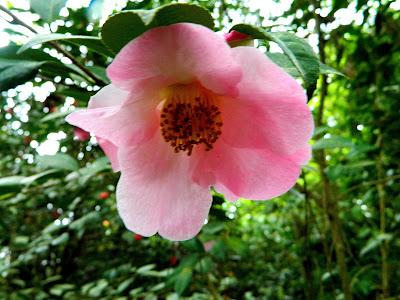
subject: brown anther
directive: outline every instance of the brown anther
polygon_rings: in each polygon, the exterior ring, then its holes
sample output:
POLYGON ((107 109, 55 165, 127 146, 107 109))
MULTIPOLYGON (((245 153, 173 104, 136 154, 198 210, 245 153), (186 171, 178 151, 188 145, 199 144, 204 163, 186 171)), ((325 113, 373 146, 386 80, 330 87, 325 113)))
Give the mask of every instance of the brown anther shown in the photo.
POLYGON ((206 151, 210 151, 221 134, 222 121, 219 109, 213 102, 214 99, 208 95, 205 91, 199 90, 192 90, 188 93, 178 93, 182 90, 177 89, 177 95, 167 98, 162 109, 160 124, 162 135, 165 141, 169 143, 176 153, 181 151, 186 152, 189 157, 191 155, 195 146, 202 144, 206 151), (197 93, 198 96, 192 95, 197 93))

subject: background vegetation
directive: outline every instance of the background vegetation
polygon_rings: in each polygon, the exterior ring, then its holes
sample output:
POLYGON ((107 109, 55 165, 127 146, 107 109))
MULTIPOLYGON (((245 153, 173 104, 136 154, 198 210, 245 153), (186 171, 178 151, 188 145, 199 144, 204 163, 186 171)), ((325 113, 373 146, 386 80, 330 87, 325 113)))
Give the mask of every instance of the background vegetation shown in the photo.
MULTIPOLYGON (((213 12, 217 29, 227 31, 237 20, 261 27, 279 23, 278 29, 292 31, 309 40, 324 63, 343 72, 346 76, 322 74, 310 103, 317 125, 313 141, 313 159, 305 168, 295 188, 280 198, 264 202, 241 200, 234 204, 225 202, 221 195, 216 194, 209 220, 199 236, 190 241, 175 243, 157 237, 143 238, 126 230, 117 213, 115 205, 115 186, 119 175, 112 172, 107 160, 93 138, 85 141, 74 140, 74 129, 63 120, 72 106, 85 107, 90 96, 107 82, 103 68, 111 61, 100 51, 94 52, 79 44, 66 41, 51 42, 17 55, 16 51, 34 31, 98 36, 100 23, 107 16, 100 14, 103 1, 92 1, 90 7, 61 9, 66 1, 31 1, 31 9, 12 6, 12 1, 0 7, 0 16, 9 22, 1 37, 9 36, 9 44, 0 49, 0 175, 0 299, 9 299, 258 299, 400 299, 400 169, 400 41, 399 36, 400 24, 399 1, 293 0, 288 10, 276 13, 282 17, 266 19, 260 11, 248 9, 247 2, 236 0, 191 1, 213 12), (53 11, 49 6, 50 2, 56 5, 53 11)), ((144 0, 119 3, 118 9, 150 9, 170 2, 163 0, 144 0)), ((260 41, 260 47, 274 47, 260 41)))

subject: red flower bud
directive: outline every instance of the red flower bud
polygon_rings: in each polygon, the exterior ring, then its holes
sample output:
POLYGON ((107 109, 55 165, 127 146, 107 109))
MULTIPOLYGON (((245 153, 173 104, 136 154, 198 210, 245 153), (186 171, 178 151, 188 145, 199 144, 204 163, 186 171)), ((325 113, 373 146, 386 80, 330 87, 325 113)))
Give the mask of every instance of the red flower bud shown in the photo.
POLYGON ((178 261, 177 257, 176 256, 172 256, 172 258, 171 256, 169 262, 170 266, 174 266, 177 265, 178 261))
POLYGON ((228 33, 224 34, 224 39, 225 37, 226 42, 230 43, 231 42, 241 41, 251 38, 247 35, 234 30, 228 33))
POLYGON ((143 237, 139 234, 135 234, 134 238, 135 238, 136 241, 140 241, 143 237))
POLYGON ((90 137, 90 133, 78 127, 75 127, 74 130, 74 138, 75 138, 80 141, 84 141, 89 139, 90 137))
POLYGON ((51 211, 51 215, 53 219, 58 219, 60 217, 60 213, 55 210, 53 211, 51 211))
POLYGON ((99 193, 98 199, 102 200, 107 199, 110 195, 110 193, 106 191, 102 191, 104 192, 99 193))

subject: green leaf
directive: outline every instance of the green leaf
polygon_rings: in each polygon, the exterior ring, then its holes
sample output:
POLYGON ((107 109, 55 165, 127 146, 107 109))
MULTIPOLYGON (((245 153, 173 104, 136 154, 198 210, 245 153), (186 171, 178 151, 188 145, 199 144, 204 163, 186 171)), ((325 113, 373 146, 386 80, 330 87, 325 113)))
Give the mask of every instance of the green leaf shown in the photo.
POLYGON ((335 69, 334 68, 322 63, 320 63, 320 73, 323 74, 333 74, 345 77, 347 77, 346 75, 335 69))
POLYGON ((110 81, 106 74, 106 69, 104 67, 96 66, 87 66, 87 70, 88 69, 107 84, 111 82, 110 81))
POLYGON ((56 246, 64 244, 68 242, 69 238, 69 233, 65 232, 63 234, 51 241, 51 245, 56 246))
POLYGON ((29 241, 29 237, 27 236, 16 236, 14 239, 13 244, 19 247, 22 247, 28 245, 29 241))
POLYGON ((388 233, 382 233, 380 234, 379 234, 375 237, 370 239, 365 246, 361 249, 360 254, 360 256, 364 256, 367 253, 371 251, 380 245, 385 241, 389 241, 393 239, 393 235, 388 233))
POLYGON ((241 239, 234 237, 227 237, 226 240, 226 244, 229 249, 240 255, 244 256, 248 250, 247 244, 241 239))
POLYGON ((151 10, 135 10, 125 11, 114 15, 109 18, 102 27, 101 34, 104 44, 105 44, 116 53, 120 51, 123 46, 146 31, 152 28, 178 23, 186 22, 200 24, 209 28, 213 29, 214 26, 212 17, 208 11, 202 7, 193 4, 173 3, 151 10))
POLYGON ((52 113, 48 114, 39 121, 43 122, 47 122, 55 119, 62 118, 63 118, 68 115, 74 111, 78 111, 76 108, 75 110, 59 111, 52 113))
POLYGON ((63 170, 67 170, 74 171, 79 169, 79 165, 77 161, 72 157, 66 154, 60 153, 58 153, 54 155, 50 155, 38 156, 37 158, 38 164, 44 168, 53 168, 63 170))
POLYGON ((350 139, 338 136, 334 136, 327 138, 323 138, 315 142, 313 146, 312 147, 313 150, 330 149, 337 148, 341 148, 352 147, 353 145, 352 141, 350 139))
POLYGON ((13 88, 35 77, 39 69, 45 62, 30 61, 24 60, 4 59, 0 58, 0 92, 13 88))
POLYGON ((71 35, 59 34, 56 33, 52 34, 40 34, 35 36, 25 44, 18 50, 17 55, 36 45, 52 41, 56 41, 60 40, 74 44, 79 46, 82 45, 93 51, 98 53, 107 57, 112 57, 113 55, 103 43, 101 39, 97 37, 91 36, 75 35, 71 35))
POLYGON ((287 55, 286 55, 282 53, 276 53, 266 52, 267 56, 276 64, 282 68, 290 75, 295 78, 301 78, 301 76, 299 72, 292 62, 290 60, 287 55))
POLYGON ((157 266, 154 264, 147 264, 149 265, 145 265, 139 268, 138 268, 136 272, 139 274, 143 274, 154 269, 157 266))
POLYGON ((99 222, 100 220, 100 216, 98 212, 94 211, 91 212, 76 220, 72 222, 69 226, 70 229, 78 231, 82 229, 84 229, 84 227, 92 225, 99 222))
POLYGON ((286 55, 297 71, 307 87, 315 85, 320 72, 319 61, 311 46, 303 39, 299 38, 295 34, 286 32, 269 32, 265 30, 257 28, 253 26, 245 24, 239 24, 232 27, 231 30, 235 30, 239 32, 247 34, 256 39, 265 39, 277 43, 285 55, 286 55))
POLYGON ((194 271, 190 268, 186 267, 182 269, 181 269, 179 273, 177 275, 175 279, 175 283, 174 288, 176 292, 180 295, 184 292, 190 283, 192 278, 193 272, 194 271))
POLYGON ((69 290, 72 290, 76 287, 72 284, 58 284, 56 285, 50 289, 50 294, 56 296, 60 296, 65 293, 65 292, 69 290))
POLYGON ((74 180, 78 180, 78 182, 82 185, 86 185, 89 179, 100 172, 111 169, 111 167, 108 158, 104 156, 97 159, 92 163, 87 164, 86 166, 78 170, 67 175, 66 179, 69 181, 74 180))
POLYGON ((31 184, 35 181, 41 178, 59 171, 57 170, 49 170, 38 174, 26 177, 22 176, 13 176, 0 178, 0 194, 2 194, 20 191, 23 187, 31 184))
POLYGON ((7 193, 19 191, 23 187, 25 186, 24 179, 26 179, 26 177, 22 176, 9 176, 11 177, 6 177, 0 178, 0 194, 5 194, 7 193))
POLYGON ((49 23, 53 21, 58 18, 60 10, 64 7, 67 1, 67 0, 30 0, 30 5, 32 10, 33 10, 38 14, 39 14, 42 19, 49 23))
POLYGON ((133 278, 129 278, 125 280, 119 284, 117 290, 116 289, 117 294, 121 294, 123 292, 133 283, 134 279, 133 278))
POLYGON ((99 298, 100 296, 107 287, 108 286, 108 282, 104 279, 101 279, 97 281, 96 285, 89 290, 88 295, 94 298, 99 298))

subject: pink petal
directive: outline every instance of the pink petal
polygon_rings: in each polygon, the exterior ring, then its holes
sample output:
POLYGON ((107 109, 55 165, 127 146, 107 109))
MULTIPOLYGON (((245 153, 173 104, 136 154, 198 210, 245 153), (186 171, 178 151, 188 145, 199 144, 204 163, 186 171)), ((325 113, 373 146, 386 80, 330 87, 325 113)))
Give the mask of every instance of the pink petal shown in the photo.
POLYGON ((183 240, 190 239, 199 232, 208 214, 211 203, 211 197, 208 189, 200 186, 191 181, 189 174, 189 157, 183 153, 174 153, 172 148, 162 139, 159 131, 150 141, 133 148, 120 150, 119 157, 122 173, 117 189, 117 204, 119 212, 127 228, 144 236, 151 236, 157 232, 164 237, 173 240, 183 240))
POLYGON ((149 139, 154 133, 159 124, 158 116, 156 106, 160 100, 152 91, 146 93, 128 94, 114 87, 109 85, 91 98, 89 105, 89 109, 78 111, 71 114, 66 118, 67 122, 90 132, 97 137, 105 139, 117 146, 131 146, 149 139), (113 101, 117 104, 112 106, 113 101))
POLYGON ((304 161, 306 150, 297 153, 292 156, 286 155, 279 155, 267 149, 257 149, 235 148, 229 146, 222 141, 218 141, 212 151, 197 155, 202 156, 193 174, 193 179, 197 182, 206 182, 211 172, 216 182, 214 185, 218 192, 224 193, 231 200, 241 197, 254 200, 264 200, 276 197, 288 191, 295 183, 300 173, 300 167, 299 162, 304 161))
POLYGON ((88 104, 88 108, 92 109, 116 106, 120 105, 129 98, 129 93, 119 88, 112 84, 109 84, 100 90, 94 95, 90 99, 88 104))
POLYGON ((231 50, 222 37, 204 26, 186 23, 180 23, 167 26, 154 28, 146 32, 129 43, 122 49, 108 68, 106 73, 115 85, 127 90, 133 90, 139 87, 154 85, 158 87, 180 83, 188 83, 199 81, 205 87, 219 94, 225 94, 234 95, 237 91, 235 87, 241 76, 241 69, 233 58, 231 50))
POLYGON ((118 158, 118 148, 111 142, 105 139, 98 137, 97 136, 97 140, 99 145, 102 149, 110 161, 111 163, 112 168, 114 172, 118 172, 120 169, 118 158))
POLYGON ((306 147, 313 131, 313 123, 312 114, 306 104, 306 97, 303 89, 293 78, 273 63, 260 51, 251 47, 237 47, 232 49, 243 68, 244 73, 242 81, 238 84, 239 94, 238 99, 224 99, 222 110, 224 124, 223 129, 223 138, 230 146, 239 147, 267 148, 276 152, 289 154, 306 147))

